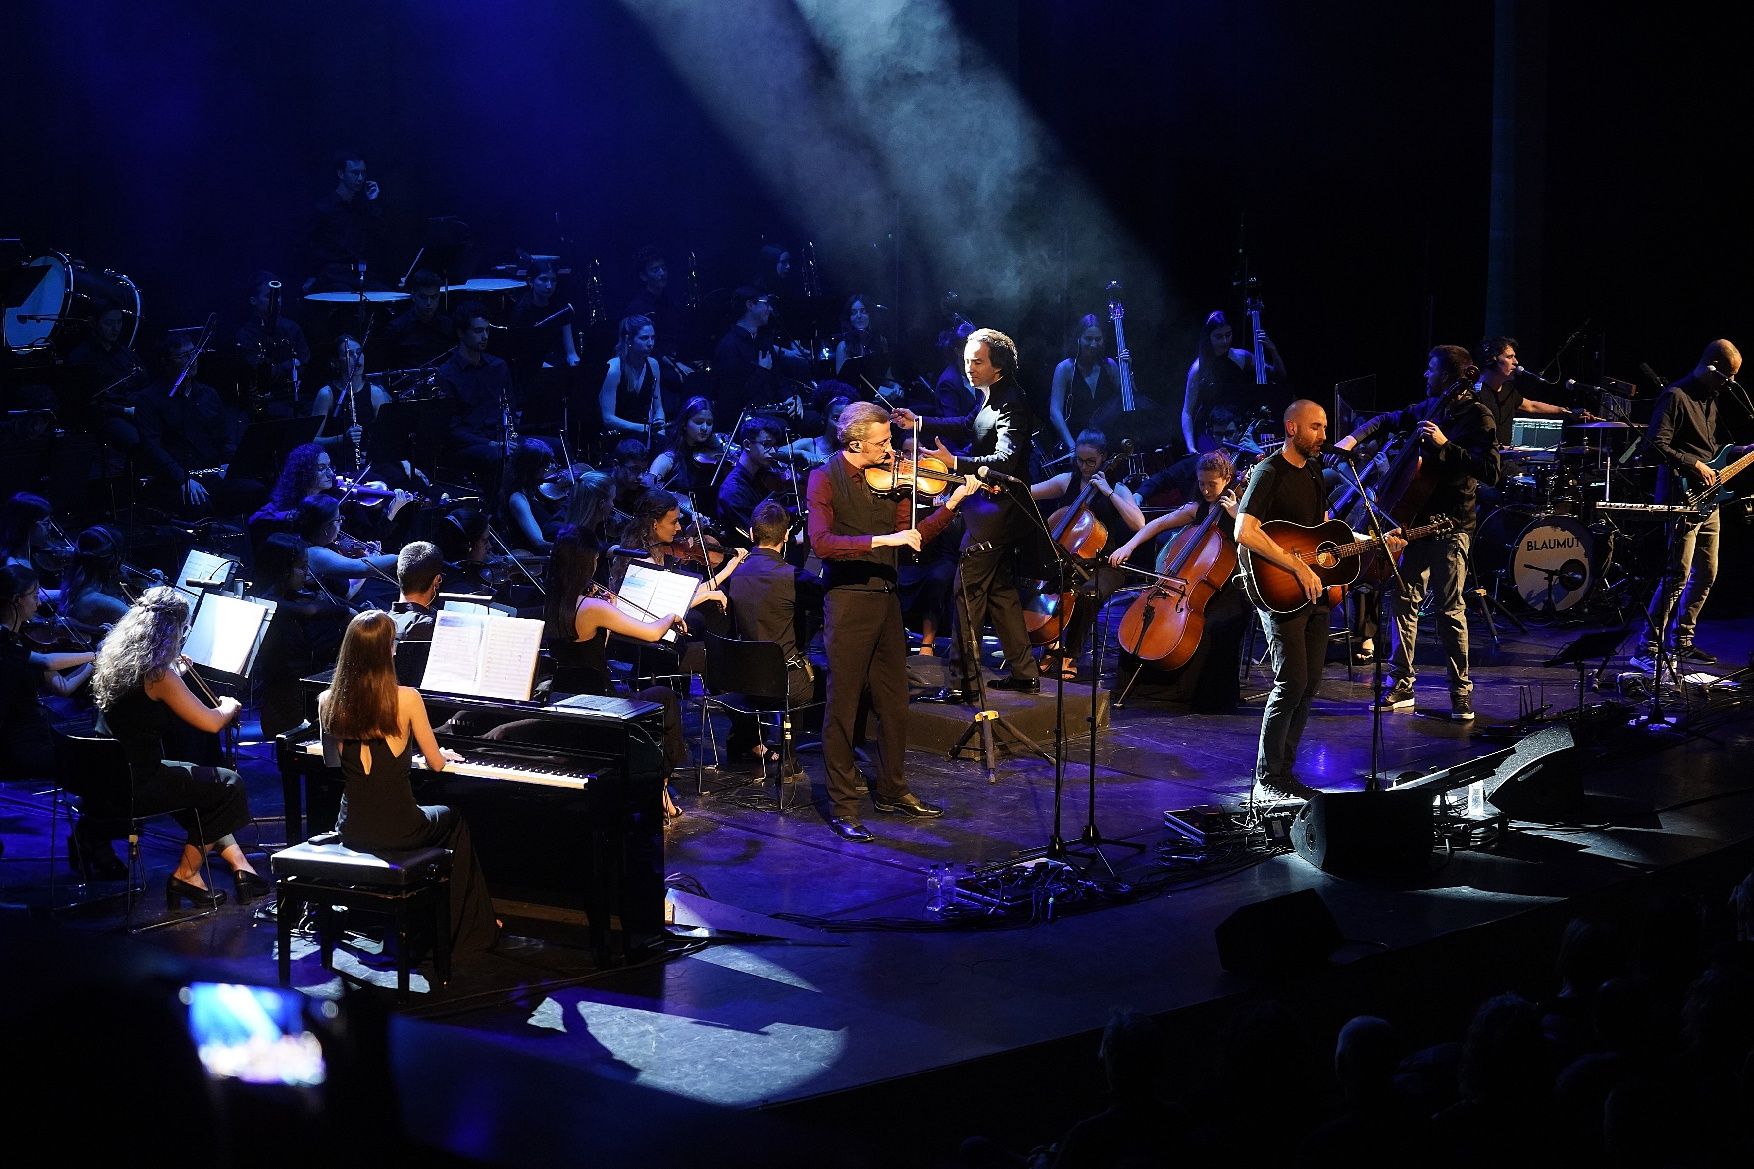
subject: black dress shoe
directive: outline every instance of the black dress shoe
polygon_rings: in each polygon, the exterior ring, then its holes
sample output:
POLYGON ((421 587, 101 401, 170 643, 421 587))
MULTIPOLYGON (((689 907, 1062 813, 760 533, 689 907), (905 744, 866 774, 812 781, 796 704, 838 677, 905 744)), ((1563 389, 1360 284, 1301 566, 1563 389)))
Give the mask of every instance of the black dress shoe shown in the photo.
POLYGON ((923 694, 919 697, 918 701, 936 704, 959 705, 969 705, 972 700, 968 691, 953 687, 946 687, 923 694))
POLYGON ((166 890, 167 910, 173 913, 177 912, 183 902, 187 902, 192 909, 207 910, 216 908, 224 903, 226 896, 223 891, 212 891, 179 879, 172 875, 167 878, 166 890))
POLYGON ((1010 675, 988 683, 989 688, 1004 691, 1023 693, 1034 693, 1040 690, 1040 678, 1023 678, 1014 675, 1010 675))
POLYGON ((232 871, 232 878, 238 903, 246 905, 269 894, 269 885, 260 875, 251 870, 240 869, 232 871))
POLYGON ((874 840, 874 835, 861 823, 855 820, 839 818, 831 818, 829 822, 832 831, 844 841, 858 843, 870 842, 874 840))
POLYGON ((943 816, 944 808, 924 802, 910 791, 895 801, 888 801, 874 795, 873 806, 876 811, 883 814, 899 814, 915 818, 933 818, 943 816))

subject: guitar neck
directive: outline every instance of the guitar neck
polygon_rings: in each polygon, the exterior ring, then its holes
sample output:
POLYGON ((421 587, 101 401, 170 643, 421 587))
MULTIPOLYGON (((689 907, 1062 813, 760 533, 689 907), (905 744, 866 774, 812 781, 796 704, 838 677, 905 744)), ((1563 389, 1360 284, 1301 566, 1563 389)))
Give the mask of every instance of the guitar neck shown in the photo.
MULTIPOLYGON (((1381 545, 1383 541, 1378 537, 1372 536, 1346 544, 1330 546, 1320 549, 1292 553, 1296 558, 1306 563, 1315 563, 1325 558, 1342 558, 1359 556, 1381 545)), ((1409 542, 1428 536, 1446 529, 1450 526, 1449 521, 1439 521, 1402 531, 1402 538, 1409 542)))

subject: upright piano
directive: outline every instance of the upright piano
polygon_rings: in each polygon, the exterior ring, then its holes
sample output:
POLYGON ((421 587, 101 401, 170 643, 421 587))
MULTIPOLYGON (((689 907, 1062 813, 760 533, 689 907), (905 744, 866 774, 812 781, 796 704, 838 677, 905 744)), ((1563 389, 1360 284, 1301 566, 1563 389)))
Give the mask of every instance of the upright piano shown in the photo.
MULTIPOLYGON (((414 751, 416 800, 455 807, 468 819, 478 858, 497 906, 504 912, 564 918, 585 914, 593 950, 607 953, 610 915, 619 915, 625 937, 657 935, 664 923, 663 815, 662 810, 664 711, 658 703, 592 695, 557 696, 549 702, 521 702, 422 692, 438 743, 464 757, 434 773, 414 751)), ((327 765, 317 727, 316 698, 329 684, 332 670, 304 679, 306 722, 277 738, 276 754, 283 785, 287 839, 291 843, 333 826, 343 788, 338 768, 327 765)))

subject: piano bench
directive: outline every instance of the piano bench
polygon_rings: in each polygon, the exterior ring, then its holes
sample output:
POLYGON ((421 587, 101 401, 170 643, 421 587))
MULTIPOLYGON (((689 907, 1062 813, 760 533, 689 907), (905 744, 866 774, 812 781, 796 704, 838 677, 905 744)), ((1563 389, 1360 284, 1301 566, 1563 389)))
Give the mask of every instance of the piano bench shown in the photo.
POLYGON ((334 928, 334 906, 387 915, 394 924, 399 1000, 408 998, 414 954, 413 928, 417 912, 424 914, 431 927, 435 986, 443 986, 450 980, 451 936, 449 893, 451 851, 440 847, 377 853, 356 851, 343 845, 337 832, 325 832, 269 856, 277 890, 278 974, 281 985, 291 985, 291 934, 307 905, 315 911, 323 968, 333 970, 333 949, 341 941, 334 928))

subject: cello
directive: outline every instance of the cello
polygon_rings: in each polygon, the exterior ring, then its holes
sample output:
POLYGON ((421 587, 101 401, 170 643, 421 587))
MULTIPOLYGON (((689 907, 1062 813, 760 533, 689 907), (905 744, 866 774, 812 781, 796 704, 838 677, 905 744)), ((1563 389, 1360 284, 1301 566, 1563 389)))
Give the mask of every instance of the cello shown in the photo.
MULTIPOLYGON (((1408 527, 1424 506, 1436 485, 1435 478, 1424 464, 1422 453, 1424 444, 1416 432, 1406 436, 1395 449, 1372 494, 1378 511, 1389 517, 1396 527, 1408 527)), ((1436 419, 1459 394, 1471 384, 1478 371, 1470 365, 1461 371, 1440 394, 1426 399, 1414 409, 1414 431, 1424 422, 1436 419)), ((1387 557, 1372 549, 1357 577, 1365 587, 1381 586, 1389 576, 1387 557)), ((1354 497, 1344 515, 1335 513, 1355 531, 1367 528, 1366 501, 1354 497)))
MULTIPOLYGON (((1096 494, 1095 479, 1131 457, 1133 444, 1130 438, 1122 441, 1121 450, 1106 461, 1101 469, 1086 482, 1073 502, 1058 509, 1047 521, 1053 543, 1066 553, 1080 560, 1093 560, 1101 554, 1109 538, 1108 527, 1089 509, 1096 494)), ((1059 640, 1076 600, 1076 590, 1059 592, 1046 585, 1037 594, 1023 596, 1023 617, 1031 644, 1040 647, 1050 646, 1059 640)))
POLYGON ((1192 659, 1204 635, 1206 606, 1229 580, 1239 560, 1235 541, 1219 521, 1229 515, 1221 505, 1226 498, 1237 499, 1251 467, 1240 472, 1212 504, 1205 519, 1178 532, 1164 550, 1157 563, 1158 580, 1133 601, 1121 620, 1118 637, 1120 649, 1143 661, 1157 662, 1164 669, 1177 669, 1192 659))

